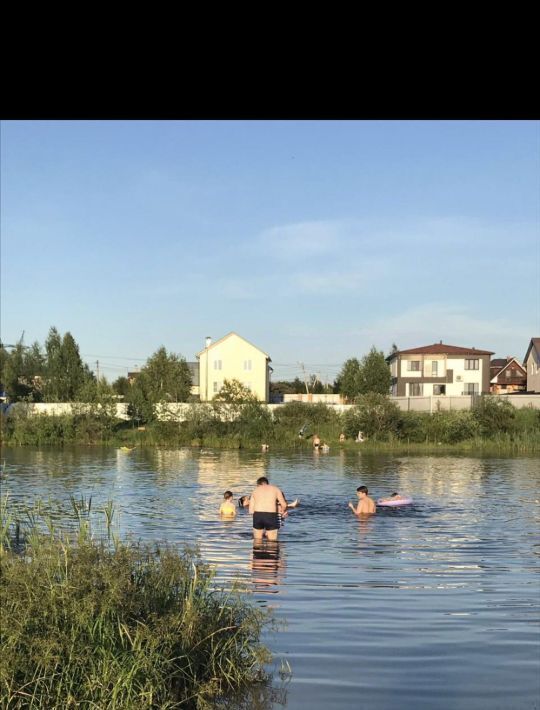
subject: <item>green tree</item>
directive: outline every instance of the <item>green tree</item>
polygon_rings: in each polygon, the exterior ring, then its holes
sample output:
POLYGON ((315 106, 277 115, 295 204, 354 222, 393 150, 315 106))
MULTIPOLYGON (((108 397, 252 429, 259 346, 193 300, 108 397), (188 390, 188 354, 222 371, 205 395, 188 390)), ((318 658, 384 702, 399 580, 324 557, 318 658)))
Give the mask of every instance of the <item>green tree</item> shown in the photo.
POLYGON ((213 399, 213 401, 236 405, 259 401, 249 388, 244 385, 237 379, 225 379, 219 392, 213 399))
POLYGON ((43 397, 44 378, 46 366, 46 359, 39 343, 36 341, 25 351, 24 362, 24 375, 25 381, 32 387, 32 397, 33 401, 41 401, 43 397))
POLYGON ((10 401, 14 402, 29 397, 31 393, 31 388, 26 384, 24 376, 24 345, 20 341, 10 353, 4 348, 2 348, 2 374, 1 379, 8 397, 10 401))
POLYGON ((361 388, 361 368, 360 363, 357 358, 351 358, 345 362, 340 372, 336 381, 336 385, 339 389, 338 391, 345 397, 350 400, 352 400, 360 394, 361 388))
POLYGON ((490 437, 500 433, 508 433, 513 431, 515 424, 516 409, 508 401, 488 396, 479 397, 473 407, 472 414, 480 429, 480 433, 484 436, 490 437))
POLYGON ((229 433, 233 433, 244 436, 249 439, 263 439, 270 435, 273 428, 272 416, 265 405, 260 402, 250 389, 235 379, 225 379, 222 388, 212 401, 212 406, 215 418, 222 422, 228 422, 229 433))
POLYGON ((57 329, 53 325, 50 329, 45 343, 46 361, 44 389, 44 397, 46 401, 53 402, 61 401, 62 382, 63 378, 62 349, 62 339, 57 329))
POLYGON ((185 402, 189 399, 192 381, 190 370, 184 357, 172 353, 168 353, 163 345, 149 358, 133 384, 129 389, 127 399, 130 404, 129 410, 131 415, 143 421, 151 421, 157 417, 157 404, 185 402))
POLYGON ((360 367, 359 382, 359 394, 366 394, 372 392, 378 393, 384 395, 388 395, 391 384, 391 374, 383 352, 378 350, 373 346, 368 354, 363 357, 360 367))
POLYGON ((399 408, 388 396, 377 393, 370 393, 358 396, 356 406, 344 415, 344 429, 347 436, 354 439, 360 430, 369 438, 384 439, 393 434, 397 434, 400 427, 401 415, 399 408))
POLYGON ((305 393, 306 389, 305 387, 305 383, 298 377, 296 377, 292 383, 293 391, 296 394, 305 393))
POLYGON ((78 345, 70 332, 66 332, 62 339, 56 327, 51 327, 45 344, 46 356, 46 363, 43 389, 45 400, 51 402, 71 402, 79 399, 79 392, 87 382, 94 377, 87 364, 82 362, 78 345))
POLYGON ((130 385, 131 386, 127 377, 120 376, 112 383, 112 387, 115 393, 125 397, 126 399, 129 392, 130 385))

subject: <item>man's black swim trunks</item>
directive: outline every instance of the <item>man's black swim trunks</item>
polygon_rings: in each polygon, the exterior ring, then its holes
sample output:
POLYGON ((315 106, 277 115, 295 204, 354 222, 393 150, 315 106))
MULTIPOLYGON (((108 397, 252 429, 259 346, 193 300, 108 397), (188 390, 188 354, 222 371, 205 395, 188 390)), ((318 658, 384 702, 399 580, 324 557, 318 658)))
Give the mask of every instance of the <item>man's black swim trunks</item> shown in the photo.
POLYGON ((280 526, 279 523, 278 514, 270 512, 254 512, 253 517, 253 528, 259 530, 278 530, 280 526))

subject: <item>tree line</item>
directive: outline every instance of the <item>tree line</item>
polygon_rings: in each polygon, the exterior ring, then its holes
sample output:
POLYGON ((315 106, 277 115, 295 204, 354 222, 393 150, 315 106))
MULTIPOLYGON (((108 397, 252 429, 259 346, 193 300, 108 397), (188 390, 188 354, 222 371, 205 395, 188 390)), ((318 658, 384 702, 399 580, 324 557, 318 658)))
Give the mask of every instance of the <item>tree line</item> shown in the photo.
POLYGON ((192 381, 187 361, 180 355, 168 352, 161 346, 148 360, 131 384, 125 377, 120 377, 111 384, 103 377, 98 379, 81 357, 78 345, 71 333, 67 332, 62 336, 55 327, 51 327, 43 347, 37 341, 26 347, 21 339, 11 350, 0 344, 0 389, 10 402, 60 402, 109 403, 115 400, 124 399, 141 419, 149 420, 153 418, 156 406, 160 402, 184 402, 189 400, 192 381))
MULTIPOLYGON (((136 376, 130 381, 122 375, 111 384, 103 377, 98 379, 81 357, 78 345, 70 331, 61 336, 56 327, 51 327, 43 347, 37 341, 26 347, 21 339, 12 349, 0 344, 0 388, 10 402, 95 402, 121 398, 128 403, 133 418, 142 421, 149 421, 155 418, 157 404, 162 403, 188 402, 194 399, 191 394, 192 378, 186 359, 181 355, 169 352, 162 346, 151 355, 136 376)), ((346 360, 333 384, 324 385, 316 375, 311 374, 303 381, 297 377, 291 381, 277 381, 270 384, 270 395, 305 392, 318 393, 341 393, 348 402, 355 402, 358 397, 369 393, 388 394, 391 380, 389 369, 383 352, 374 347, 360 360, 355 357, 346 360)))
MULTIPOLYGON (((291 381, 279 381, 270 383, 270 395, 296 394, 308 392, 315 394, 339 393, 349 402, 353 403, 362 395, 373 393, 388 395, 390 390, 391 380, 390 371, 384 353, 373 346, 369 352, 360 360, 355 357, 346 360, 332 385, 324 385, 316 375, 310 374, 304 382, 297 377, 291 381)), ((392 345, 393 351, 397 350, 397 346, 392 345)))

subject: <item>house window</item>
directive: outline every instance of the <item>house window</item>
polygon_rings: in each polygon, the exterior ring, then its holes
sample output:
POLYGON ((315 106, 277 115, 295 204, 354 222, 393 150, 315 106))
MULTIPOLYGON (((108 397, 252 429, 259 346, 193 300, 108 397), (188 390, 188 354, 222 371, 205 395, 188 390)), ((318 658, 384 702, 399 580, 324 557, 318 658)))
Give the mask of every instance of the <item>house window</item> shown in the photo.
POLYGON ((444 385, 434 385, 433 388, 433 395, 446 395, 446 386, 444 385))
POLYGON ((407 361, 407 370, 410 371, 420 371, 420 361, 407 361))
POLYGON ((467 383, 465 384, 464 385, 464 389, 463 394, 468 395, 475 395, 479 394, 479 384, 477 383, 467 383))
POLYGON ((438 376, 438 361, 432 361, 432 376, 434 376, 434 377, 438 376))
POLYGON ((222 370, 222 360, 214 360, 214 370, 222 370))
POLYGON ((409 396, 421 396, 422 394, 422 384, 420 383, 409 383, 409 396))
POLYGON ((509 369, 508 368, 505 372, 505 374, 506 378, 510 378, 512 375, 513 374, 511 370, 509 369))
POLYGON ((479 370, 479 359, 465 359, 465 370, 479 370))
POLYGON ((249 371, 253 370, 252 369, 252 361, 250 360, 244 360, 244 370, 249 371))
POLYGON ((220 391, 221 387, 221 383, 217 381, 214 381, 213 384, 213 390, 214 394, 216 394, 220 391))

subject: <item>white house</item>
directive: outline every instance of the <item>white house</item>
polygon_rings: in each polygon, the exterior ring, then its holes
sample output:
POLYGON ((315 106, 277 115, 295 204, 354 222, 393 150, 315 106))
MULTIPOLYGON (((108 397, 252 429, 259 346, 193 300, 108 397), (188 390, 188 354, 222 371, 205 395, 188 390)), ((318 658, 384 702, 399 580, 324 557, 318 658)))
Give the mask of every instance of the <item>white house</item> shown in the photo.
POLYGON ((435 344, 394 352, 386 359, 389 365, 392 377, 391 386, 391 394, 395 396, 434 396, 441 395, 456 396, 488 393, 490 388, 490 358, 494 352, 445 344, 441 342, 435 344))
POLYGON ((201 401, 209 401, 219 392, 225 380, 236 379, 251 390, 259 401, 268 402, 269 398, 270 365, 271 359, 269 355, 236 333, 232 332, 212 344, 211 338, 206 338, 206 347, 197 354, 199 365, 199 395, 201 401))

